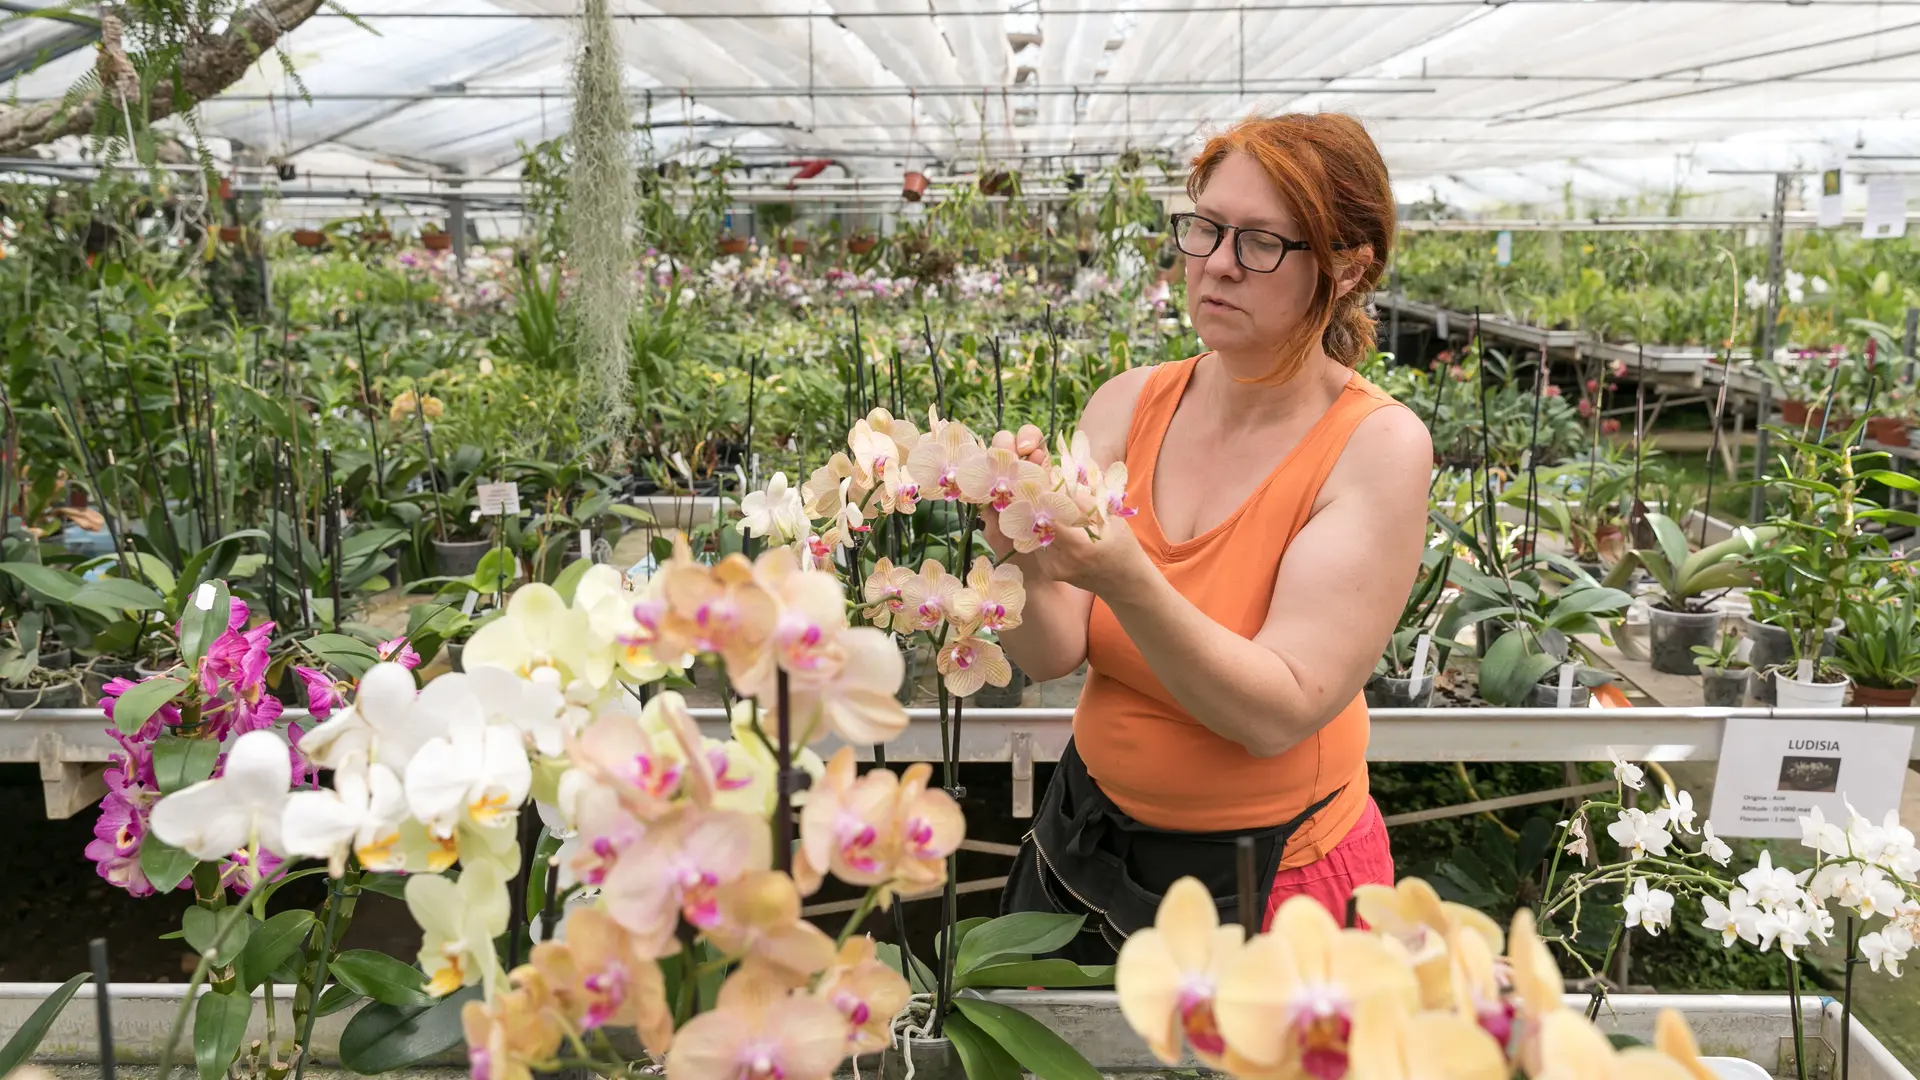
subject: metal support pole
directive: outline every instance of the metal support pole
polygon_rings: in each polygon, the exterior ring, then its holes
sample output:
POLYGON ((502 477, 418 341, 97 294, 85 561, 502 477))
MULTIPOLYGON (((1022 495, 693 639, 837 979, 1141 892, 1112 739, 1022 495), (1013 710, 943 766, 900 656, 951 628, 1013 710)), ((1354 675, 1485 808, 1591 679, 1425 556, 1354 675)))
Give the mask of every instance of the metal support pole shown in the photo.
MULTIPOLYGON (((1794 174, 1782 173, 1776 176, 1773 204, 1769 228, 1768 267, 1766 298, 1755 335, 1754 360, 1764 362, 1770 360, 1775 347, 1774 336, 1779 314, 1779 299, 1783 275, 1783 244, 1787 193, 1794 174)), ((1765 515, 1766 491, 1760 482, 1765 476, 1768 447, 1767 423, 1771 420, 1771 385, 1763 381, 1759 399, 1756 426, 1756 456, 1754 468, 1754 484, 1749 503, 1749 520, 1757 522, 1765 515)))
POLYGON ((448 216, 448 230, 452 237, 452 251, 455 257, 463 263, 467 257, 469 249, 467 202, 464 195, 458 194, 458 190, 463 186, 460 182, 450 181, 448 185, 454 191, 445 198, 448 216))

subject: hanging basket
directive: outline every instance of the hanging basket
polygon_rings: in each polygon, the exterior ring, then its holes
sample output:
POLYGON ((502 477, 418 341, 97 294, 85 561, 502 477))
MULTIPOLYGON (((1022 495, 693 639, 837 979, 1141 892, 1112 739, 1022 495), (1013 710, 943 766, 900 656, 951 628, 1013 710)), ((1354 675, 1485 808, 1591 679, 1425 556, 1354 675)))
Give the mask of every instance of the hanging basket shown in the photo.
POLYGON ((453 245, 453 239, 451 234, 443 232, 428 232, 421 235, 421 242, 426 249, 432 251, 449 251, 453 245))
POLYGON ((795 256, 804 256, 810 248, 810 241, 804 238, 782 238, 778 244, 778 249, 784 254, 795 256))
POLYGON ((219 238, 223 243, 234 244, 240 243, 242 238, 242 229, 237 226, 221 226, 218 231, 219 238))
POLYGON ((719 251, 725 255, 738 255, 746 253, 749 247, 749 242, 747 238, 735 237, 724 237, 719 242, 719 251))
POLYGON ((849 252, 855 255, 864 255, 870 253, 877 245, 878 241, 876 237, 866 234, 854 236, 847 244, 849 252))
POLYGON ((326 241, 326 234, 320 230, 308 229, 298 229, 293 231, 292 238, 297 245, 304 248, 318 248, 324 245, 326 241))
POLYGON ((981 193, 989 196, 1010 195, 1014 193, 1017 181, 1013 173, 1003 170, 997 170, 981 175, 976 184, 981 193))
POLYGON ((909 171, 904 174, 902 182, 902 197, 905 201, 917 203, 922 200, 930 185, 929 178, 923 173, 915 171, 909 171))

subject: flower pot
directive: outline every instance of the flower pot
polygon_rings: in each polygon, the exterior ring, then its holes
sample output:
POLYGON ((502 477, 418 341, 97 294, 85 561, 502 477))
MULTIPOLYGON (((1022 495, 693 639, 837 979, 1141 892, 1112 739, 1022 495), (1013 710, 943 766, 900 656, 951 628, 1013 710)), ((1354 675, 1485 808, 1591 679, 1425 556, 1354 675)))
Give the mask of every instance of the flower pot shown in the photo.
POLYGON ((178 664, 178 658, 174 657, 161 661, 150 662, 144 658, 134 664, 136 678, 143 679, 171 673, 178 664))
POLYGON ((219 238, 222 242, 230 244, 238 244, 242 237, 242 229, 237 226, 221 226, 218 231, 219 238))
POLYGON ((104 696, 104 686, 116 678, 139 679, 138 666, 135 662, 98 659, 93 662, 90 669, 82 678, 83 704, 97 704, 104 696))
POLYGON ((1023 704, 1024 690, 1029 681, 1019 667, 1010 663, 1012 675, 1007 686, 1001 687, 986 685, 973 696, 972 703, 976 708, 1018 708, 1023 704))
POLYGON ((76 708, 81 706, 81 685, 76 679, 41 687, 0 687, 0 699, 4 699, 6 707, 19 709, 32 708, 46 709, 63 708, 76 708))
POLYGON ((925 174, 914 171, 909 171, 904 174, 902 182, 902 198, 909 202, 920 202, 930 185, 929 179, 925 174))
POLYGON ((911 1075, 917 1080, 967 1080, 967 1074, 960 1057, 950 1040, 945 1038, 927 1039, 902 1037, 897 1045, 883 1051, 881 1061, 881 1080, 905 1080, 909 1076, 908 1059, 912 1062, 911 1075))
POLYGON ((900 649, 902 655, 903 669, 902 681, 896 692, 896 698, 902 705, 911 706, 915 698, 922 667, 922 650, 914 645, 902 642, 900 649))
POLYGON ((50 649, 43 649, 39 655, 38 663, 40 667, 49 670, 65 670, 72 666, 72 652, 70 648, 63 646, 50 649))
POLYGON ((1012 173, 1002 170, 997 170, 981 175, 976 183, 981 194, 991 196, 1012 194, 1015 186, 1015 179, 1012 173))
POLYGON ((218 198, 223 201, 230 200, 234 197, 231 180, 226 177, 221 177, 218 182, 218 198))
POLYGON ((1844 707, 1851 681, 1843 679, 1833 682, 1812 682, 1798 680, 1785 670, 1773 670, 1770 680, 1774 689, 1775 707, 1781 709, 1827 709, 1844 707))
POLYGON ((392 235, 389 230, 373 230, 360 233, 360 239, 364 242, 370 244, 383 244, 391 241, 392 235))
POLYGON ((1696 612, 1672 611, 1655 605, 1649 611, 1650 628, 1649 632, 1651 665, 1655 671, 1668 674, 1685 675, 1697 674, 1699 670, 1691 650, 1695 646, 1712 647, 1718 639, 1722 615, 1716 611, 1696 612))
POLYGON ((320 230, 308 229, 298 229, 293 231, 292 238, 297 245, 306 248, 319 248, 326 242, 326 234, 320 230))
POLYGON ((1749 670, 1745 668, 1731 669, 1700 667, 1699 672, 1702 678, 1704 704, 1709 707, 1720 707, 1735 708, 1744 706, 1749 684, 1749 670))
POLYGON ((782 238, 778 244, 778 248, 782 253, 795 256, 804 256, 810 248, 810 241, 803 238, 782 238))
POLYGON ((462 658, 464 650, 465 642, 448 642, 446 648, 452 672, 464 672, 462 658))
POLYGON ((746 238, 734 237, 727 237, 719 240, 719 249, 723 255, 738 255, 743 254, 748 250, 749 242, 746 238))
POLYGON ((450 234, 442 232, 431 232, 421 234, 421 244, 429 251, 449 251, 453 245, 453 238, 450 234))
POLYGON ((1784 423, 1793 426, 1805 425, 1809 417, 1809 404, 1803 401, 1789 400, 1781 403, 1781 416, 1784 423))
MULTIPOLYGON (((1530 703, 1535 708, 1559 708, 1559 690, 1558 673, 1554 672, 1550 681, 1536 683, 1532 691, 1530 703)), ((1571 689, 1568 708, 1587 708, 1591 698, 1591 689, 1576 682, 1571 689)))
POLYGON ((1417 679, 1410 676, 1404 678, 1376 675, 1369 679, 1364 688, 1365 701, 1369 708, 1424 708, 1430 706, 1436 680, 1433 675, 1425 675, 1417 679))
POLYGON ((1915 697, 1915 688, 1890 689, 1854 684, 1852 691, 1851 705, 1869 707, 1908 707, 1912 705, 1915 697))
POLYGON ((1875 416, 1868 419, 1866 428, 1868 436, 1876 442, 1889 446, 1907 446, 1910 427, 1905 419, 1896 417, 1875 416))
POLYGON ((458 541, 446 541, 434 540, 433 545, 437 569, 440 575, 454 577, 469 577, 476 572, 483 556, 493 545, 492 540, 458 541))
POLYGON ((856 236, 848 241, 848 251, 855 255, 864 255, 870 253, 877 245, 877 238, 870 236, 856 236))
MULTIPOLYGON (((1794 658, 1791 634, 1785 629, 1746 616, 1743 622, 1744 633, 1752 643, 1748 663, 1755 672, 1765 672, 1785 664, 1794 658)), ((1774 686, 1772 680, 1764 677, 1753 680, 1752 688, 1755 698, 1762 704, 1774 705, 1774 686)), ((1837 618, 1828 630, 1822 655, 1831 655, 1835 652, 1837 635, 1843 625, 1837 618)))

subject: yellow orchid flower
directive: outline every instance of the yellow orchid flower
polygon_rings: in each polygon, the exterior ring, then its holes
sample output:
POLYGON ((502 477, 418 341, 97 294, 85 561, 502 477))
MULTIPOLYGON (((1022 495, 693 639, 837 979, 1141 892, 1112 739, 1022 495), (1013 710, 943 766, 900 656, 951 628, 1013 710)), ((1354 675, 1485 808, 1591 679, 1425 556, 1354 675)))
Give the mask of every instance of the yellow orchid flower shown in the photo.
POLYGON ((1472 933, 1488 943, 1490 953, 1498 953, 1504 938, 1496 923, 1475 909, 1443 901, 1428 883, 1416 878, 1406 878, 1393 887, 1366 883, 1355 888, 1356 913, 1373 931, 1398 941, 1408 952, 1420 983, 1423 1007, 1430 1009, 1444 1009, 1454 1002, 1451 972, 1447 959, 1451 939, 1459 932, 1472 933))
POLYGON ((471 1001, 462 1006, 461 1020, 467 1046, 471 1080, 531 1080, 533 1070, 550 1071, 564 1034, 551 992, 536 969, 526 965, 512 973, 513 988, 495 997, 491 1002, 471 1001))
POLYGON ((1431 1011, 1411 1014, 1389 996, 1378 996, 1360 1004, 1355 1011, 1347 1075, 1350 1080, 1506 1080, 1511 1072, 1502 1047, 1474 1022, 1451 1013, 1431 1011))
POLYGON ((1378 996, 1411 1012, 1419 1003, 1419 988, 1405 951, 1396 942, 1359 930, 1342 930, 1318 901, 1303 896, 1290 899, 1276 913, 1271 932, 1252 939, 1221 977, 1215 1011, 1221 1033, 1234 1052, 1255 1066, 1289 1075, 1303 1074, 1323 1080, 1335 1080, 1346 1073, 1355 1009, 1378 996))
POLYGON ((1241 955, 1244 933, 1238 925, 1220 926, 1214 901, 1196 878, 1181 878, 1168 889, 1157 913, 1154 926, 1131 934, 1118 953, 1115 979, 1122 1015, 1160 1061, 1170 1065, 1180 1062, 1182 1041, 1209 1067, 1222 1068, 1226 1065, 1227 1044, 1217 1020, 1218 994, 1229 966, 1241 955))
POLYGON ((543 942, 533 947, 531 960, 572 1022, 585 1031, 608 1025, 636 1028, 647 1051, 657 1056, 671 1048, 673 1019, 661 968, 603 910, 585 906, 572 911, 561 926, 562 940, 543 942))

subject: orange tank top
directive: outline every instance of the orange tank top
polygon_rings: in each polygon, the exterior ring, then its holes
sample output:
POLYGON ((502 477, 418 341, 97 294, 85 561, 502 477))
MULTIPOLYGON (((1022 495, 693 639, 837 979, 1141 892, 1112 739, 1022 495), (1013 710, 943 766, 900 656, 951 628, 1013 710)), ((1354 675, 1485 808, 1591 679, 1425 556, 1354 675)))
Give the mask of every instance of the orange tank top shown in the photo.
MULTIPOLYGON (((1365 758, 1370 723, 1363 696, 1358 696, 1317 733, 1281 755, 1261 758, 1198 723, 1165 689, 1105 603, 1095 598, 1088 623, 1088 676, 1074 716, 1074 739, 1089 774, 1125 813, 1154 828, 1199 832, 1252 829, 1287 822, 1336 789, 1341 793, 1293 835, 1281 865, 1285 869, 1319 860, 1344 837, 1363 812, 1370 796, 1365 758)), ((1125 447, 1130 501, 1139 509, 1132 525, 1144 550, 1178 592, 1216 622, 1251 639, 1266 621, 1280 564, 1291 542, 1308 520, 1319 492, 1359 422, 1377 409, 1397 402, 1355 373, 1335 403, 1250 497, 1220 524, 1184 543, 1168 544, 1156 517, 1152 499, 1159 448, 1200 357, 1156 367, 1136 403, 1125 447)))

